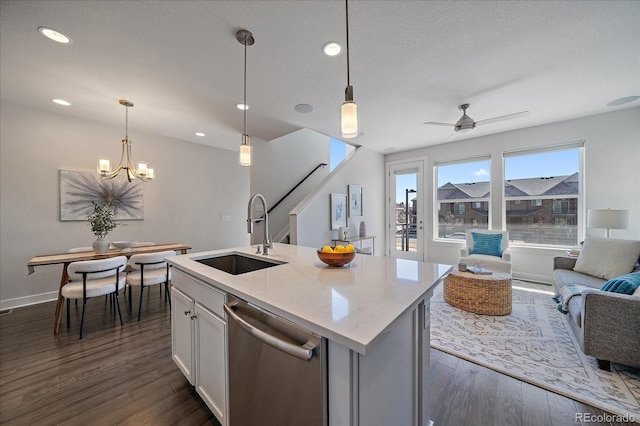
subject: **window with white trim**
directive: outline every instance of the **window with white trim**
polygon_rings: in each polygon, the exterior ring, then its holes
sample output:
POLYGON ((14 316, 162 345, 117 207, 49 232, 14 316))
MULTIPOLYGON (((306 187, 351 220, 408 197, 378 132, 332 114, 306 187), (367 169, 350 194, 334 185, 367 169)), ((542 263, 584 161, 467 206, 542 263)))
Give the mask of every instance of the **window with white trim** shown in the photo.
POLYGON ((552 148, 513 152, 504 155, 504 191, 506 227, 512 243, 531 245, 541 245, 569 247, 578 245, 579 231, 580 209, 582 205, 582 159, 583 141, 552 148))
POLYGON ((490 197, 490 159, 485 157, 434 164, 437 177, 436 200, 435 206, 437 221, 436 238, 447 239, 464 239, 467 229, 488 229, 490 197))

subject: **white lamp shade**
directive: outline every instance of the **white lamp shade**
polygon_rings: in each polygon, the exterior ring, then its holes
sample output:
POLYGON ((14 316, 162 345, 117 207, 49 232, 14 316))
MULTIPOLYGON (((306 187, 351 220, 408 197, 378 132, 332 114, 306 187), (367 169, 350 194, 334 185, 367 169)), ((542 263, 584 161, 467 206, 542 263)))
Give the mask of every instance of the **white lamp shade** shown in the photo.
POLYGON ((110 160, 105 158, 101 158, 98 162, 98 173, 101 174, 107 174, 111 172, 110 160))
POLYGON ((341 107, 341 129, 342 137, 347 138, 354 138, 358 136, 358 125, 357 108, 357 104, 353 101, 345 101, 341 107))
POLYGON ((627 229, 629 226, 629 210, 597 209, 589 209, 588 212, 587 226, 591 228, 612 229, 627 229))
POLYGON ((139 163, 138 164, 137 173, 142 176, 145 177, 146 177, 148 169, 147 163, 141 162, 139 163))
POLYGON ((252 149, 251 145, 243 144, 240 146, 239 157, 239 164, 242 166, 251 166, 252 162, 252 149))
POLYGON ((150 167, 147 168, 147 173, 146 178, 150 180, 153 180, 155 177, 154 169, 150 167))

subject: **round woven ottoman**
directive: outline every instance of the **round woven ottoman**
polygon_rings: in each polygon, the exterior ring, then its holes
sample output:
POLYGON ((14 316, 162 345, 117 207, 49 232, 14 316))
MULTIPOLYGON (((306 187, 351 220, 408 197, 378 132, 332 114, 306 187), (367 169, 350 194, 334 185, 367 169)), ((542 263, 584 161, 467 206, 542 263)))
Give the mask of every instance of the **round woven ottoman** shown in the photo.
POLYGON ((443 285, 444 300, 450 305, 463 310, 479 314, 492 315, 506 315, 511 313, 512 309, 512 299, 511 276, 508 274, 495 272, 489 275, 481 275, 453 270, 445 279, 443 285))

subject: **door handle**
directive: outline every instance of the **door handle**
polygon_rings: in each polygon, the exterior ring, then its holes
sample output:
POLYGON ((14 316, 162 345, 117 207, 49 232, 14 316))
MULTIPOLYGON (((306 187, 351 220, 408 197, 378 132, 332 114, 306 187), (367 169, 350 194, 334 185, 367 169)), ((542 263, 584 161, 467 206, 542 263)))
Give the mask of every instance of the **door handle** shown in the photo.
POLYGON ((317 354, 317 345, 309 340, 300 346, 292 344, 268 333, 251 324, 244 319, 239 312, 235 312, 240 308, 238 302, 225 303, 223 307, 229 318, 233 321, 245 331, 264 343, 302 360, 309 361, 317 354))

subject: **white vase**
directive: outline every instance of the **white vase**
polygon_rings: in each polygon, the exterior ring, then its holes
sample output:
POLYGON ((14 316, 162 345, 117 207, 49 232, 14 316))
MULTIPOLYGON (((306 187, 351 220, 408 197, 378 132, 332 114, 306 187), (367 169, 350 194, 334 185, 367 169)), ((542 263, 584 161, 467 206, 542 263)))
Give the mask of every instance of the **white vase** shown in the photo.
POLYGON ((106 238, 102 238, 98 237, 93 243, 92 246, 93 250, 97 253, 106 253, 109 249, 110 242, 105 239, 106 238))

